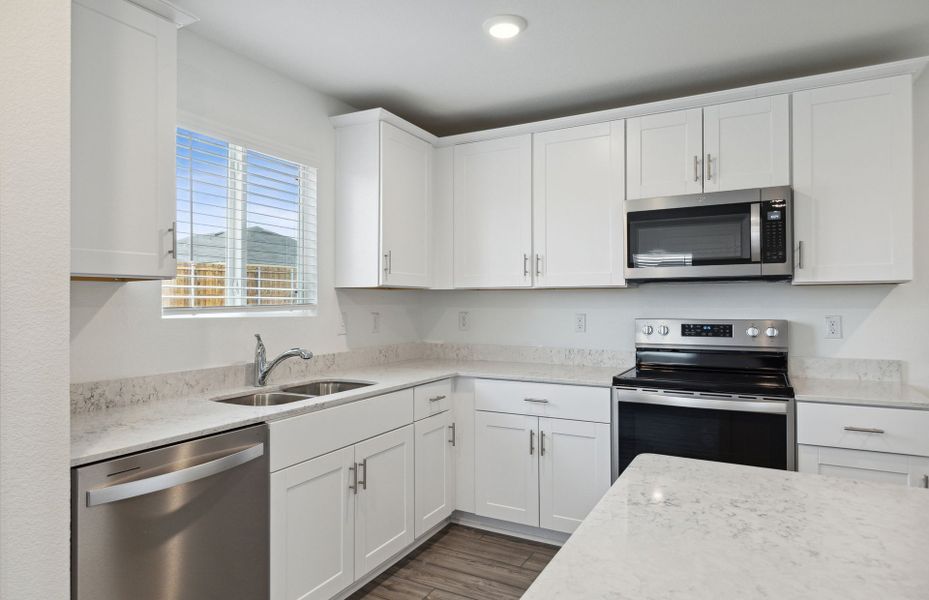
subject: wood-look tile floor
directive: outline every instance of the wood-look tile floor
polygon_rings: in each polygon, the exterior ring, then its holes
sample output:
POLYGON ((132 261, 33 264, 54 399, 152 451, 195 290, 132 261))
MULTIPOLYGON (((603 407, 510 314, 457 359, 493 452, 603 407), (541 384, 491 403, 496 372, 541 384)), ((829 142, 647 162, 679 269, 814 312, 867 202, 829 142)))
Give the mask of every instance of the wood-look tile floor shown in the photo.
POLYGON ((507 600, 519 598, 553 557, 558 548, 541 543, 523 540, 457 525, 450 525, 356 593, 348 600, 507 600))

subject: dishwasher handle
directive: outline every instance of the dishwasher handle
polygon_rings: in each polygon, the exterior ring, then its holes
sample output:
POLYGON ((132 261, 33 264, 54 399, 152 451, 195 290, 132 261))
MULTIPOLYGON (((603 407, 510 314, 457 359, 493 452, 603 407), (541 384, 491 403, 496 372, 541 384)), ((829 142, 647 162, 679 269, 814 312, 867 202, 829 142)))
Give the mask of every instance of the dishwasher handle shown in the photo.
POLYGON ((264 452, 264 443, 259 443, 214 460, 190 467, 130 482, 87 491, 86 496, 86 503, 88 507, 100 505, 149 494, 192 482, 224 472, 244 464, 262 456, 264 452))

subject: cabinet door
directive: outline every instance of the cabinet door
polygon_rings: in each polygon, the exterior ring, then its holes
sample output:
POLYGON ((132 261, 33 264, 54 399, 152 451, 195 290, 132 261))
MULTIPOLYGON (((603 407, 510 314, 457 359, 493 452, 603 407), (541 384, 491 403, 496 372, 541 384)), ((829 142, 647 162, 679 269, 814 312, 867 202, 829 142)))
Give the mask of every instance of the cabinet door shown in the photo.
POLYGON ((415 536, 419 537, 448 517, 454 509, 454 458, 452 448, 452 411, 446 411, 414 423, 415 436, 415 536))
POLYGON ((582 287, 624 285, 623 268, 624 238, 623 209, 625 163, 624 154, 624 121, 617 121, 536 134, 533 140, 533 206, 534 266, 536 287, 582 287))
POLYGON ((475 476, 476 514, 532 526, 539 526, 538 459, 538 417, 478 411, 476 415, 476 453, 475 476))
POLYGON ((789 139, 790 131, 788 95, 771 96, 707 107, 703 109, 704 138, 704 192, 710 192, 790 185, 789 165, 790 159, 789 139))
POLYGON ((355 511, 355 496, 350 488, 354 475, 354 448, 348 447, 276 472, 271 475, 270 525, 271 529, 271 599, 276 600, 325 600, 354 582, 353 554, 355 511))
POLYGON ((910 75, 797 92, 793 96, 794 237, 796 263, 793 283, 868 283, 909 281, 913 275, 913 150, 912 89, 910 75))
POLYGON ((432 148, 430 144, 387 123, 381 122, 381 149, 380 189, 381 207, 381 279, 383 285, 411 287, 429 287, 430 234, 431 229, 430 190, 432 148))
POLYGON ((359 579, 412 542, 414 538, 414 454, 413 425, 401 428, 355 445, 355 454, 358 465, 359 487, 356 502, 355 543, 355 579, 359 579))
POLYGON ((904 455, 799 444, 798 449, 798 471, 823 475, 918 487, 929 487, 929 458, 904 455))
POLYGON ((71 194, 71 273, 76 276, 97 276, 131 278, 174 278, 176 265, 173 253, 172 223, 175 219, 176 42, 176 25, 123 0, 78 0, 72 3, 71 194))
POLYGON ((568 533, 572 533, 610 487, 611 470, 610 459, 610 426, 606 424, 554 419, 539 419, 539 463, 540 527, 568 533))
POLYGON ((627 120, 627 199, 631 199, 699 193, 703 192, 702 169, 702 109, 693 109, 632 118, 627 120))
POLYGON ((530 259, 532 253, 531 134, 472 143, 456 146, 454 153, 454 279, 455 287, 529 287, 532 283, 530 259))

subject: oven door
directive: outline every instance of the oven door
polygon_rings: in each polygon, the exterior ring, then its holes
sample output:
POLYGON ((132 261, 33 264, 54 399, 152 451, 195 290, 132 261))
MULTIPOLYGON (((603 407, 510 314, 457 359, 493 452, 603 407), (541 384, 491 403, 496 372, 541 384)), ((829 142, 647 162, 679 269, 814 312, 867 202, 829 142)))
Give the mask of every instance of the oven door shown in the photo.
POLYGON ((757 202, 681 205, 687 203, 673 199, 651 199, 636 202, 634 207, 646 210, 630 210, 627 214, 627 259, 625 267, 626 280, 729 278, 757 278, 762 276, 761 204, 757 202))
POLYGON ((794 470, 794 415, 793 400, 780 400, 717 398, 613 388, 612 451, 613 481, 638 454, 649 453, 789 470, 794 470))

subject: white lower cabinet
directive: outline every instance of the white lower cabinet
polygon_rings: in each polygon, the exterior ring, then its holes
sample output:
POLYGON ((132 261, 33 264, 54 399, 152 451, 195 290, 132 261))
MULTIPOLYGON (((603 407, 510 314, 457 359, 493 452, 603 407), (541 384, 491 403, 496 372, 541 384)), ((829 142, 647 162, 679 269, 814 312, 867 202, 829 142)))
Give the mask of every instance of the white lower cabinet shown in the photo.
POLYGON ((606 424, 556 419, 539 418, 539 483, 540 527, 569 533, 573 532, 584 518, 610 487, 610 426, 606 424))
POLYGON ((271 598, 278 600, 325 600, 354 582, 355 496, 350 488, 355 461, 355 448, 348 447, 276 472, 271 475, 270 521, 271 533, 271 598))
POLYGON ((798 470, 802 472, 901 485, 912 487, 929 488, 929 458, 924 457, 838 448, 815 446, 800 444, 798 448, 798 470))
POLYGON ((414 538, 414 487, 413 424, 271 473, 270 523, 271 533, 271 598, 275 600, 327 600, 412 543, 414 538))
POLYGON ((414 541, 414 478, 413 426, 409 425, 398 430, 387 433, 355 445, 355 457, 358 473, 355 525, 355 579, 360 578, 414 541))
POLYGON ((451 515, 455 505, 455 477, 453 444, 457 441, 452 411, 446 411, 416 422, 414 426, 415 442, 415 536, 419 537, 451 515))
POLYGON ((476 412, 476 463, 475 468, 476 514, 531 526, 571 533, 610 487, 609 424, 480 411, 476 412))
POLYGON ((534 526, 539 525, 538 462, 536 452, 538 433, 538 417, 478 411, 476 415, 476 453, 475 480, 476 514, 483 516, 534 526))

